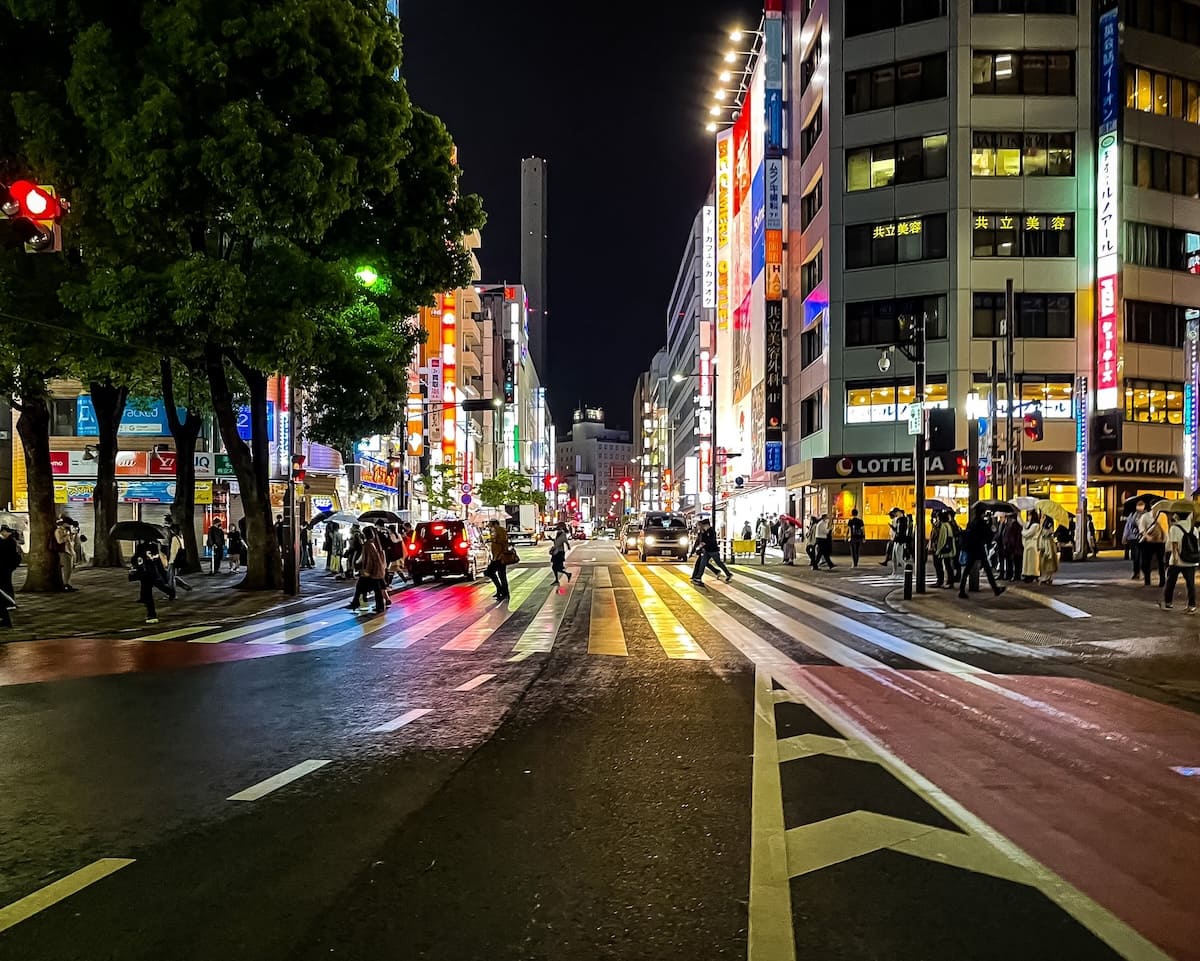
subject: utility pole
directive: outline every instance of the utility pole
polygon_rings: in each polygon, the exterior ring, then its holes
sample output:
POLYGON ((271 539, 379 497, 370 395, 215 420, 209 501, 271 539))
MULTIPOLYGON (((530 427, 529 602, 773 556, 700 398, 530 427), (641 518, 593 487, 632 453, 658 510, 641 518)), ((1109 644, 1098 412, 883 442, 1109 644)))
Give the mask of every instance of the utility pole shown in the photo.
POLYGON ((1006 281, 1005 300, 1006 378, 1006 441, 1005 500, 1011 500, 1015 493, 1016 482, 1019 474, 1015 473, 1019 468, 1013 449, 1014 433, 1014 409, 1017 402, 1015 395, 1014 359, 1015 347, 1015 312, 1014 281, 1009 277, 1006 281))
POLYGON ((920 429, 915 438, 914 457, 916 496, 916 531, 914 537, 916 564, 916 593, 926 594, 926 517, 925 508, 926 472, 926 441, 927 421, 924 406, 926 390, 926 330, 927 316, 923 314, 914 331, 915 371, 915 395, 914 402, 918 407, 920 419, 920 429))

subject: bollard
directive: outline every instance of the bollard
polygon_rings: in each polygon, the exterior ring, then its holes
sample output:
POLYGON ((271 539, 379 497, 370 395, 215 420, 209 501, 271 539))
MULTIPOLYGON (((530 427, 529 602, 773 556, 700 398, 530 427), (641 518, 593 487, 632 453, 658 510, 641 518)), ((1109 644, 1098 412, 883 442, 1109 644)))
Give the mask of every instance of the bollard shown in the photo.
POLYGON ((903 597, 904 600, 912 600, 913 596, 913 580, 914 570, 911 561, 906 563, 904 570, 903 597))

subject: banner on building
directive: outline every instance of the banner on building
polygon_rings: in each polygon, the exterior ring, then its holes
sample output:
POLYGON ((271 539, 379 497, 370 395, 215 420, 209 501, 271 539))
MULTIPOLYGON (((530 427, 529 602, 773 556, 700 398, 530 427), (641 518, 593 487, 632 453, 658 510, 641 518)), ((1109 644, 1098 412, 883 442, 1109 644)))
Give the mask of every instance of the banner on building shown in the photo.
POLYGON ((774 300, 766 302, 764 328, 765 334, 764 409, 765 439, 768 444, 783 441, 783 387, 784 369, 783 346, 783 301, 774 300))
POLYGON ((726 129, 716 136, 716 255, 717 317, 719 329, 727 330, 729 325, 731 294, 731 267, 730 260, 733 194, 732 179, 732 130, 726 129))

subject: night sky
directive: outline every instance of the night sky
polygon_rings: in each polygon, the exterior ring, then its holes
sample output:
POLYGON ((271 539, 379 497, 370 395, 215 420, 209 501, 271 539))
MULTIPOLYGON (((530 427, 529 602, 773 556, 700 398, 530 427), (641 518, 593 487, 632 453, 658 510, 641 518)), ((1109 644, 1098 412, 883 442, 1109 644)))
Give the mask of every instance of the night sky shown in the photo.
POLYGON ((713 140, 703 128, 731 27, 757 28, 763 3, 744 0, 633 3, 623 0, 576 5, 532 0, 400 0, 405 50, 404 72, 413 102, 443 118, 458 146, 464 189, 481 194, 488 217, 479 254, 485 282, 519 282, 520 160, 531 155, 546 158, 549 171, 549 371, 540 372, 561 435, 578 401, 605 406, 609 425, 629 427, 634 381, 665 341, 665 312, 688 229, 711 181, 713 140))

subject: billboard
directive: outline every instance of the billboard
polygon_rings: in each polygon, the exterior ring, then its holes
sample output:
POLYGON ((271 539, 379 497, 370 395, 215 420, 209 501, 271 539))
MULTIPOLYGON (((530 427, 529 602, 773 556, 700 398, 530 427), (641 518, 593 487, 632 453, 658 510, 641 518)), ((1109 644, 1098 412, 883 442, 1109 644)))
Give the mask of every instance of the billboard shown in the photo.
POLYGON ((731 296, 731 240, 733 197, 732 130, 726 129, 716 137, 716 250, 717 318, 719 330, 728 330, 731 296))
POLYGON ((768 156, 783 151, 783 21, 781 12, 767 11, 764 22, 764 55, 765 145, 768 156))
POLYGON ((1120 271, 1118 241, 1120 229, 1119 116, 1119 27, 1117 6, 1113 5, 1098 18, 1097 69, 1097 115, 1098 119, 1097 186, 1096 308, 1097 313, 1096 364, 1096 406, 1099 411, 1116 409, 1119 405, 1120 311, 1119 275, 1120 271))
POLYGON ((457 416, 456 375, 457 320, 455 294, 443 294, 442 301, 441 325, 442 363, 442 391, 441 398, 445 403, 443 409, 443 433, 441 447, 442 463, 455 464, 456 456, 456 430, 457 416))
POLYGON ((716 306, 716 291, 715 214, 713 205, 705 205, 702 209, 702 308, 711 309, 716 306))

